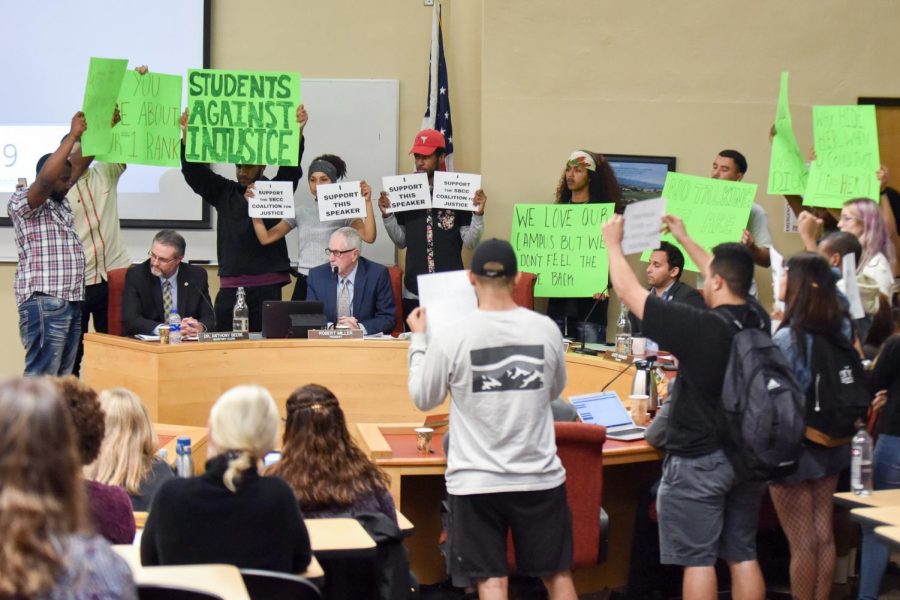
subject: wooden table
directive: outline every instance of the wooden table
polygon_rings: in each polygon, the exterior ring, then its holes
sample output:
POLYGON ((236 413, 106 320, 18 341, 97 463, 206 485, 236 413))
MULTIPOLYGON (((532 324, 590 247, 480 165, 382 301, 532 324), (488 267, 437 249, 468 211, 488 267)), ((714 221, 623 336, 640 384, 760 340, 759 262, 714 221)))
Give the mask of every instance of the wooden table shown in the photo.
POLYGON ((115 545, 112 549, 128 563, 137 584, 171 585, 214 594, 226 600, 251 600, 238 568, 232 565, 220 564, 187 565, 175 566, 141 566, 138 548, 132 545, 115 545))
POLYGON ((185 436, 191 438, 191 452, 193 457, 195 475, 202 474, 205 470, 205 464, 207 456, 208 436, 208 428, 183 425, 176 425, 164 423, 154 423, 153 427, 159 439, 160 448, 166 449, 168 462, 174 469, 177 456, 176 446, 178 437, 185 436))
POLYGON ((319 518, 315 519, 304 519, 310 538, 310 543, 314 553, 320 558, 346 558, 367 557, 376 555, 376 544, 359 522, 352 518, 319 518))
POLYGON ((900 526, 879 526, 874 529, 875 536, 881 541, 894 548, 895 549, 900 549, 900 526))
MULTIPOLYGON (((187 342, 177 345, 166 345, 104 334, 89 333, 84 336, 85 351, 81 371, 84 381, 99 390, 115 387, 127 387, 142 398, 154 422, 177 423, 201 427, 207 424, 210 407, 222 393, 239 384, 258 384, 267 387, 284 413, 284 402, 294 389, 308 383, 318 383, 331 389, 339 399, 348 422, 410 422, 423 418, 409 397, 407 385, 407 342, 399 340, 255 340, 211 343, 187 342)), ((564 392, 565 396, 599 391, 608 382, 625 369, 626 365, 601 357, 584 356, 568 353, 566 359, 569 382, 564 392)), ((610 387, 626 400, 631 384, 631 372, 622 374, 610 387)), ((447 402, 429 412, 438 414, 448 412, 447 402)))
MULTIPOLYGON (((443 434, 435 433, 432 442, 433 455, 416 454, 413 429, 422 424, 418 422, 409 423, 358 423, 351 427, 360 446, 391 478, 391 493, 398 508, 416 522, 416 535, 406 541, 410 551, 411 565, 421 583, 431 583, 442 580, 445 575, 443 562, 438 551, 437 542, 440 531, 439 506, 445 495, 444 476, 446 461, 442 446, 443 434)), ((644 441, 626 442, 607 440, 604 446, 604 468, 603 507, 610 516, 609 552, 605 562, 594 568, 580 570, 574 574, 579 592, 624 586, 627 581, 630 557, 631 535, 637 499, 659 476, 662 454, 644 441)))
POLYGON ((852 519, 864 525, 875 526, 875 527, 884 525, 893 526, 900 526, 900 506, 883 506, 879 507, 859 508, 851 510, 850 514, 852 519))
POLYGON ((834 502, 836 505, 843 506, 850 508, 875 507, 900 506, 900 488, 896 489, 874 491, 869 495, 857 495, 850 492, 843 492, 834 494, 834 502))

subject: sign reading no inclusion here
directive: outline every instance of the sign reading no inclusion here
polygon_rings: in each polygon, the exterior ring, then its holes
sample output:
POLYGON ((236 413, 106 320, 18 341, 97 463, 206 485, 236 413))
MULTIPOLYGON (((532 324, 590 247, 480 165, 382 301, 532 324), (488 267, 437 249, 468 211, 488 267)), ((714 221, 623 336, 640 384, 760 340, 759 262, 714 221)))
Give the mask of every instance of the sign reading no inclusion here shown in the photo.
POLYGON ((606 288, 608 279, 608 260, 607 251, 602 239, 602 225, 614 215, 614 204, 516 204, 510 240, 516 252, 520 271, 536 273, 535 297, 588 297, 606 288))
POLYGON ((300 102, 300 76, 296 73, 277 73, 209 70, 190 70, 188 74, 188 119, 185 154, 187 161, 207 163, 211 162, 258 165, 297 165, 300 139, 300 132, 296 117, 296 109, 300 102))

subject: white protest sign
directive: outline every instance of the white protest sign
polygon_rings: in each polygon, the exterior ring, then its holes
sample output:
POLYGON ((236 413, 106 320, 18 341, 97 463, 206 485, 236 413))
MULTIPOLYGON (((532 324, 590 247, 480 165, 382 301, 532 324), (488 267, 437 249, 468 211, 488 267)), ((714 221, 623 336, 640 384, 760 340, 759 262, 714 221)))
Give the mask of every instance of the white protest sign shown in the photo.
POLYGON ((351 181, 332 184, 321 184, 317 186, 317 203, 321 222, 347 219, 366 218, 365 200, 362 195, 359 181, 351 181))
POLYGON ((261 218, 278 218, 287 219, 295 217, 293 187, 291 181, 256 181, 253 188, 253 194, 249 200, 248 212, 250 217, 261 218))
POLYGON ((471 174, 435 171, 434 176, 434 185, 432 203, 432 208, 439 208, 471 211, 475 211, 476 207, 473 203, 475 192, 481 188, 481 175, 471 174))
POLYGON ((417 277, 420 306, 425 308, 427 332, 429 339, 438 331, 452 324, 477 308, 477 299, 466 270, 425 274, 417 277))
POLYGON ((427 209, 431 207, 431 197, 426 173, 416 173, 407 175, 387 176, 382 178, 383 191, 388 193, 390 201, 390 212, 394 213, 420 209, 427 209))
POLYGON ((859 319, 864 318, 865 314, 856 277, 856 263, 855 254, 849 253, 842 257, 842 278, 845 287, 844 291, 849 303, 849 312, 852 319, 859 319))
MULTIPOLYGON (((774 247, 770 247, 769 250, 771 275, 772 277, 772 288, 775 296, 774 307, 776 311, 783 313, 785 307, 783 301, 777 299, 779 295, 781 279, 784 272, 784 258, 774 247)), ((773 324, 773 333, 777 329, 773 324)))
POLYGON ((624 254, 628 255, 644 251, 659 248, 661 236, 660 230, 666 205, 666 198, 655 198, 632 203, 626 206, 624 213, 624 229, 622 247, 624 254))

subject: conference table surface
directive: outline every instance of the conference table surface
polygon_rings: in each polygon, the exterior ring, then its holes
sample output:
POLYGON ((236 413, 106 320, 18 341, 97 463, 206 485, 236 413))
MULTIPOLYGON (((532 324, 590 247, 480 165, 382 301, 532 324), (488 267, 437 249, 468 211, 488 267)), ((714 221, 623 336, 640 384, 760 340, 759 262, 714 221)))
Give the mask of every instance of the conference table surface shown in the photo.
MULTIPOLYGON (((273 395, 283 414, 287 397, 297 388, 308 383, 317 383, 329 388, 338 397, 348 422, 411 422, 424 418, 411 401, 407 384, 407 341, 391 339, 323 340, 289 339, 266 339, 167 345, 105 334, 89 333, 84 336, 85 353, 81 371, 84 381, 99 390, 123 386, 137 393, 144 402, 153 421, 206 427, 210 408, 220 395, 238 384, 257 384, 266 387, 273 395)), ((606 384, 624 400, 630 392, 632 367, 608 358, 578 355, 570 352, 566 354, 568 382, 563 397, 600 391, 606 384)), ((426 414, 448 413, 449 409, 446 401, 426 414)))
POLYGON ((891 526, 900 526, 900 506, 883 506, 853 509, 850 513, 852 519, 864 525, 873 526, 880 526, 884 525, 891 526))
POLYGON ((884 543, 894 548, 895 550, 900 549, 900 526, 879 526, 874 529, 875 536, 884 543))
POLYGON ((851 508, 878 507, 900 506, 900 488, 896 489, 874 491, 868 495, 857 495, 851 492, 842 492, 834 494, 834 503, 840 506, 851 508))

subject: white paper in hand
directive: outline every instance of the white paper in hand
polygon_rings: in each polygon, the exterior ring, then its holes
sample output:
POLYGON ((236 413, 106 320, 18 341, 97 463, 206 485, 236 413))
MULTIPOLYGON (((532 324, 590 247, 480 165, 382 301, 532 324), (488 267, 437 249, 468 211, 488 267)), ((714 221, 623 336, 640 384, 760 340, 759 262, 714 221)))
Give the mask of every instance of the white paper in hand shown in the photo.
POLYGON ((859 319, 864 318, 865 314, 860 295, 856 277, 856 263, 855 254, 849 253, 842 257, 842 278, 844 282, 845 292, 849 302, 849 312, 852 319, 859 319))
POLYGON ((293 187, 291 182, 279 181, 258 181, 254 183, 253 194, 249 200, 248 212, 250 217, 261 218, 278 218, 287 219, 295 217, 293 187))
POLYGON ((772 275, 772 287, 775 297, 774 306, 777 311, 783 312, 784 308, 784 302, 777 299, 782 275, 784 271, 784 261, 783 257, 774 247, 770 247, 769 250, 771 275, 772 275))
POLYGON ((468 270, 426 274, 417 276, 418 286, 418 293, 420 305, 425 308, 427 331, 429 339, 443 328, 451 324, 477 308, 477 298, 468 277, 468 270))
POLYGON ((667 201, 663 198, 655 198, 632 203, 626 206, 624 213, 624 229, 622 247, 624 254, 628 255, 659 248, 661 236, 660 231, 667 201))
POLYGON ((476 207, 473 202, 476 191, 481 188, 481 175, 473 174, 435 171, 434 176, 434 185, 432 203, 432 208, 438 208, 458 210, 475 211, 476 207))
POLYGON ((390 212, 393 213, 421 209, 431 208, 431 196, 429 188, 427 173, 417 173, 407 175, 387 176, 382 178, 383 191, 387 192, 390 200, 390 212))
POLYGON ((317 186, 317 203, 319 211, 319 218, 321 222, 347 219, 366 218, 365 201, 362 195, 359 181, 351 181, 332 184, 321 184, 317 186))

